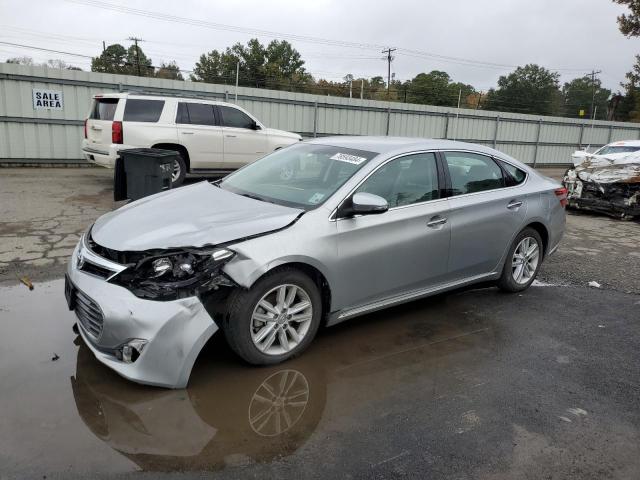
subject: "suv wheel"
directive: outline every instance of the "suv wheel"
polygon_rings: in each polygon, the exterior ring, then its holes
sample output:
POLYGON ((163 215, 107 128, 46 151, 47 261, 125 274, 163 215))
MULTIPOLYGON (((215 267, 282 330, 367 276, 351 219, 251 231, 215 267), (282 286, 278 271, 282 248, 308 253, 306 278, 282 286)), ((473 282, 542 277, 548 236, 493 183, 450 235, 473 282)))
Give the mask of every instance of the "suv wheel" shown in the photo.
POLYGON ((537 231, 532 228, 526 228, 517 235, 512 244, 507 255, 503 269, 502 275, 497 283, 498 287, 503 290, 509 292, 518 292, 527 289, 533 282, 536 277, 543 259, 543 244, 540 236, 537 231))
POLYGON ((186 166, 182 157, 179 153, 175 161, 173 166, 172 179, 172 187, 174 188, 179 186, 183 183, 186 173, 186 166))
POLYGON ((264 365, 276 364, 293 357, 304 351, 314 338, 319 326, 322 314, 322 304, 319 290, 314 281, 302 272, 291 268, 283 268, 267 274, 256 282, 250 290, 236 290, 230 299, 226 316, 223 325, 225 336, 230 346, 238 355, 251 364, 264 365))

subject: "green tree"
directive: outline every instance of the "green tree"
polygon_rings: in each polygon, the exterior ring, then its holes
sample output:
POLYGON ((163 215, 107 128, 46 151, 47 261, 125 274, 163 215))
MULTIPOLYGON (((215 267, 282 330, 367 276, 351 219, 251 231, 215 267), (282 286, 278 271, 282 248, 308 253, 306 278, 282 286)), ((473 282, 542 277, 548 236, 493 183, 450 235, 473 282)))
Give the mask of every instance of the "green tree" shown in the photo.
POLYGON ((630 12, 629 14, 623 14, 617 17, 619 28, 622 33, 628 37, 640 35, 640 0, 613 0, 616 4, 625 5, 629 8, 630 12))
POLYGON ((155 77, 159 78, 177 80, 184 80, 179 68, 175 61, 166 63, 162 62, 160 66, 155 73, 155 77))
POLYGON ((114 44, 108 46, 101 54, 100 56, 92 58, 91 71, 96 72, 134 75, 138 75, 138 70, 141 76, 153 76, 154 70, 152 66, 152 61, 144 54, 143 49, 139 47, 137 52, 135 45, 131 45, 128 49, 119 44, 114 44), (138 69, 138 62, 141 67, 138 69))
POLYGON ((440 106, 457 106, 458 98, 461 92, 461 106, 466 107, 466 98, 475 92, 474 87, 460 82, 453 82, 451 78, 446 72, 434 70, 429 73, 420 73, 407 84, 407 102, 440 106))
POLYGON ((304 63, 299 52, 288 42, 275 40, 269 43, 266 47, 260 43, 258 39, 250 39, 245 46, 239 43, 227 48, 224 52, 214 50, 201 56, 194 69, 191 80, 215 83, 235 83, 237 65, 239 62, 239 85, 263 88, 308 91, 314 83, 312 77, 303 68, 304 63))
POLYGON ((529 64, 523 67, 519 67, 513 72, 508 75, 499 77, 498 88, 489 90, 485 109, 511 112, 546 115, 556 115, 561 113, 562 97, 559 88, 559 73, 553 72, 534 64, 529 64))
POLYGON ((32 58, 27 56, 20 56, 22 57, 18 57, 8 58, 5 63, 14 64, 25 65, 30 66, 34 66, 35 64, 32 58))
POLYGON ((589 118, 591 110, 592 101, 595 88, 595 96, 596 118, 605 119, 607 115, 608 100, 611 95, 611 91, 602 87, 601 82, 598 78, 592 81, 592 77, 587 75, 583 77, 574 79, 570 82, 565 83, 562 89, 564 104, 564 114, 569 117, 582 118, 580 117, 589 118), (581 111, 585 113, 582 117, 580 114, 581 111))
POLYGON ((92 58, 91 65, 91 72, 97 72, 123 74, 128 73, 127 60, 127 50, 121 44, 114 44, 109 46, 97 57, 92 58))

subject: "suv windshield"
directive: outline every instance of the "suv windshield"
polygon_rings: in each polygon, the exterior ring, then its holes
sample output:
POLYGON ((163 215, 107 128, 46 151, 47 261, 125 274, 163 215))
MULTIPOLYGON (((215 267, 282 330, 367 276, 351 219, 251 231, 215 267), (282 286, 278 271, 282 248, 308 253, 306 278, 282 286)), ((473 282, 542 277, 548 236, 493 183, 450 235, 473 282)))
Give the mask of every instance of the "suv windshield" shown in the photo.
POLYGON ((593 154, 598 155, 617 154, 622 153, 632 153, 640 150, 640 146, 604 146, 593 154))
POLYGON ((311 210, 325 201, 356 172, 378 153, 318 144, 297 144, 277 151, 241 169, 224 179, 219 186, 235 193, 274 203, 311 210))

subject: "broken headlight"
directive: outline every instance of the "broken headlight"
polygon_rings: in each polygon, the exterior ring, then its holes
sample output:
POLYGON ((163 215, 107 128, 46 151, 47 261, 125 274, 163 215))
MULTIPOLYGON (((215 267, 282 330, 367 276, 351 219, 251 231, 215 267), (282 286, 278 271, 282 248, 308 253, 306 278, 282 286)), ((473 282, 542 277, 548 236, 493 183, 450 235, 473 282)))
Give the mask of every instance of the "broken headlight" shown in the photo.
POLYGON ((111 281, 127 288, 138 297, 159 300, 172 300, 200 294, 210 290, 216 289, 220 286, 232 286, 232 282, 222 273, 222 267, 236 254, 232 251, 224 248, 206 250, 196 249, 185 249, 181 250, 148 252, 135 263, 112 279, 111 281))

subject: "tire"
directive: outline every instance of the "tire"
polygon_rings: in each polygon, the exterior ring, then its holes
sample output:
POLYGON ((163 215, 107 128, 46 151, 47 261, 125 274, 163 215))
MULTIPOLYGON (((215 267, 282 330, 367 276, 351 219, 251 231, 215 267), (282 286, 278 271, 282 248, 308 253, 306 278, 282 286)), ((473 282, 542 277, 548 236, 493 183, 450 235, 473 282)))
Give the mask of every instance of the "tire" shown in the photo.
POLYGON ((322 316, 322 302, 319 288, 312 279, 297 269, 284 267, 270 272, 261 278, 248 290, 237 289, 230 296, 222 326, 227 342, 233 351, 248 363, 256 365, 273 365, 294 357, 306 349, 316 335, 322 316), (286 304, 282 307, 277 306, 278 294, 283 286, 288 297, 293 289, 295 295, 289 306, 298 308, 307 303, 311 304, 299 313, 287 315, 286 304), (270 312, 261 306, 263 300, 276 310, 270 312), (287 347, 283 347, 282 333, 284 333, 287 347), (291 328, 295 331, 298 339, 291 333, 291 328), (296 320, 308 317, 310 320, 296 320), (265 335, 262 341, 256 340, 265 335), (265 348, 270 339, 272 343, 265 348), (255 314, 261 319, 254 319, 255 314), (276 316, 277 311, 282 314, 276 316))
POLYGON ((184 181, 186 174, 186 165, 182 157, 179 153, 174 164, 174 171, 172 175, 172 188, 180 187, 184 181), (177 176, 176 173, 176 168, 177 170, 177 176))
POLYGON ((508 292, 520 292, 527 289, 535 279, 542 263, 544 254, 544 249, 542 240, 539 234, 535 229, 527 227, 516 236, 508 251, 501 276, 496 285, 502 290, 508 292), (537 247, 535 251, 537 255, 534 268, 532 261, 534 257, 533 252, 528 260, 522 264, 522 270, 518 270, 515 264, 517 262, 516 253, 517 249, 520 256, 520 249, 524 246, 523 242, 527 239, 529 240, 529 246, 528 251, 532 250, 534 241, 537 247), (523 276, 518 275, 521 271, 523 276), (520 280, 516 279, 520 276, 520 280))

